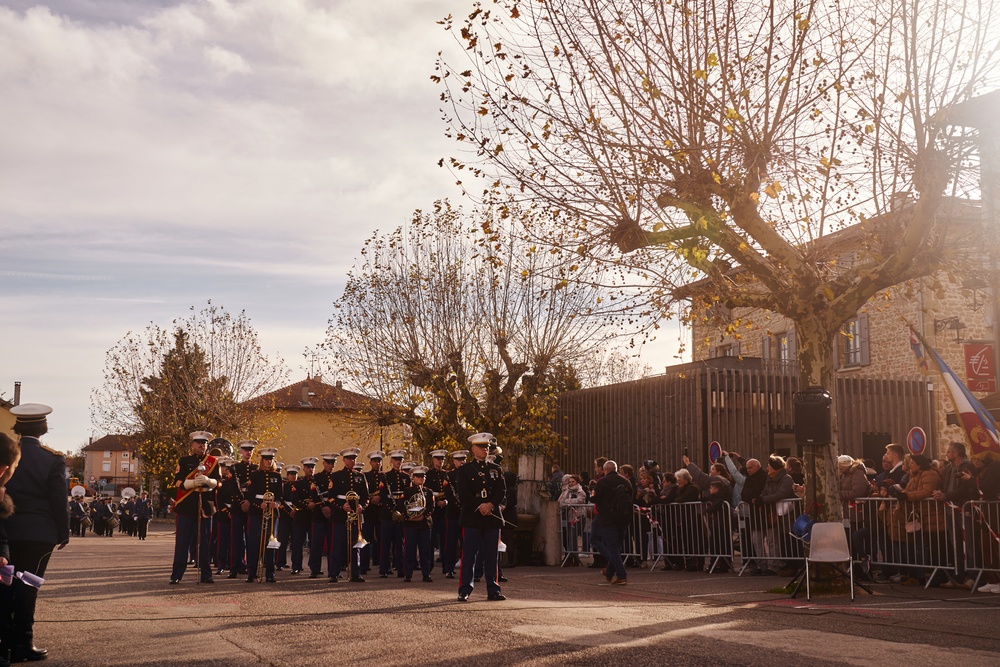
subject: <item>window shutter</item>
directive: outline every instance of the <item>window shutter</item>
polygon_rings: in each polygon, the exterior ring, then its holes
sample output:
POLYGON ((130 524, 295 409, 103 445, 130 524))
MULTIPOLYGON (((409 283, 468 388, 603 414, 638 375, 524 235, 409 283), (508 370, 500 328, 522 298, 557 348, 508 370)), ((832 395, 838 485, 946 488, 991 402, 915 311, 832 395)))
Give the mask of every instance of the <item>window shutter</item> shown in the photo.
POLYGON ((840 349, 842 344, 843 334, 839 331, 834 335, 833 344, 833 366, 834 370, 840 370, 841 366, 841 356, 840 349))
POLYGON ((762 350, 761 355, 764 360, 769 360, 771 357, 771 341, 770 336, 765 333, 762 337, 761 350, 762 350))
POLYGON ((794 328, 790 328, 786 335, 787 339, 788 357, 788 362, 797 362, 797 349, 796 334, 794 328))
POLYGON ((866 312, 858 315, 858 333, 860 340, 860 362, 862 366, 870 365, 869 325, 868 316, 866 312))
POLYGON ((716 358, 718 355, 717 347, 713 346, 709 348, 709 359, 716 358))

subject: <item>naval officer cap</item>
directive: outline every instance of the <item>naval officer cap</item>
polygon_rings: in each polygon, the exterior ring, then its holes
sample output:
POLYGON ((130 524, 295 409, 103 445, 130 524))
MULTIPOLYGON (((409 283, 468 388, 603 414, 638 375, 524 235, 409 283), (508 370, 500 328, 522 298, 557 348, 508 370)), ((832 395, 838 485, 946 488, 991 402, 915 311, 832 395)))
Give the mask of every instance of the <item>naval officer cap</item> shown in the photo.
POLYGON ((381 461, 384 457, 383 453, 379 451, 374 451, 367 454, 368 459, 371 461, 377 460, 381 461))
POLYGON ((259 456, 263 459, 273 459, 277 453, 277 449, 272 447, 264 448, 259 450, 259 456))
POLYGON ((341 454, 338 453, 323 453, 319 456, 323 461, 328 462, 335 463, 341 454))
POLYGON ((53 407, 38 403, 25 403, 16 406, 10 409, 10 413, 15 417, 17 422, 22 423, 33 423, 46 421, 46 416, 53 411, 53 407))
POLYGON ((438 449, 430 452, 430 456, 433 458, 438 458, 442 459, 446 458, 448 453, 447 450, 442 449, 438 449))
POLYGON ((285 466, 284 471, 287 474, 299 474, 301 471, 301 467, 296 464, 292 464, 285 466))
POLYGON ((224 467, 230 468, 234 466, 236 462, 230 458, 224 458, 219 461, 220 465, 224 467))
POLYGON ((459 450, 452 453, 452 458, 455 460, 466 460, 468 456, 469 452, 468 450, 459 450))
POLYGON ((255 440, 244 440, 238 443, 238 448, 242 450, 249 450, 251 451, 256 448, 258 442, 255 440))
POLYGON ((468 441, 471 445, 477 446, 485 448, 489 448, 491 443, 495 441, 493 434, 485 432, 479 433, 469 436, 468 441))
POLYGON ((415 477, 419 476, 420 477, 425 477, 429 469, 425 466, 414 466, 411 470, 411 475, 415 477))
POLYGON ((401 469, 405 472, 410 472, 416 466, 416 462, 411 462, 407 461, 409 462, 405 462, 401 465, 401 469))
POLYGON ((301 464, 306 467, 315 467, 318 463, 318 459, 315 457, 306 457, 301 460, 301 464))
POLYGON ((340 452, 340 456, 343 458, 357 458, 360 454, 360 449, 356 447, 350 447, 345 449, 340 452))
POLYGON ((401 460, 405 458, 406 453, 405 450, 400 449, 396 449, 389 452, 389 456, 393 459, 397 459, 401 460))
POLYGON ((191 433, 189 437, 193 441, 199 442, 203 442, 207 443, 214 438, 213 434, 209 432, 205 431, 196 431, 191 433))

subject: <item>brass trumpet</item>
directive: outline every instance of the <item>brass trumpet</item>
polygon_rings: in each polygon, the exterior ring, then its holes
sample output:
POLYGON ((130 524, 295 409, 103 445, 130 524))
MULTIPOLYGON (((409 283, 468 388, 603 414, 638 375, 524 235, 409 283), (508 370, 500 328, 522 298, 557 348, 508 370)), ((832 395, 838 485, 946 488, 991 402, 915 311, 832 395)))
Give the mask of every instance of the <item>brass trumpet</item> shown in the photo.
POLYGON ((368 545, 368 543, 361 534, 364 518, 363 513, 359 505, 360 497, 352 488, 345 496, 345 509, 347 513, 347 519, 346 524, 348 545, 351 534, 351 525, 356 523, 359 540, 353 545, 348 547, 348 563, 350 563, 352 558, 351 549, 361 549, 368 545), (354 504, 353 512, 351 507, 352 500, 354 504))

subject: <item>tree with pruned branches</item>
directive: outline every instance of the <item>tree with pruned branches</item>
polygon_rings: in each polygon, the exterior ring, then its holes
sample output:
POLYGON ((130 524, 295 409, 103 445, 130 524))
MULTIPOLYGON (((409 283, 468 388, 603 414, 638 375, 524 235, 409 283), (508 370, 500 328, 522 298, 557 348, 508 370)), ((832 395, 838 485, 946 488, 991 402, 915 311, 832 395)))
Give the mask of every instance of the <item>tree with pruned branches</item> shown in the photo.
MULTIPOLYGON (((689 316, 700 317, 716 303, 781 313, 795 323, 801 386, 833 386, 833 348, 841 328, 877 292, 970 258, 958 245, 948 209, 950 197, 970 194, 976 184, 961 177, 970 158, 966 132, 948 122, 950 109, 997 84, 997 6, 972 0, 850 0, 833 4, 816 0, 779 0, 763 4, 749 0, 548 0, 542 3, 497 0, 475 3, 467 16, 441 21, 462 50, 440 57, 434 78, 440 85, 447 130, 463 149, 447 162, 474 198, 521 201, 562 215, 555 230, 540 230, 549 244, 630 268, 645 279, 641 295, 653 313, 665 312, 681 292, 693 301, 689 316), (835 231, 852 228, 859 252, 842 262, 822 239, 835 231), (472 187, 469 176, 483 176, 483 189, 472 187)), ((814 452, 819 476, 809 484, 810 500, 824 516, 838 516, 835 443, 814 452)))

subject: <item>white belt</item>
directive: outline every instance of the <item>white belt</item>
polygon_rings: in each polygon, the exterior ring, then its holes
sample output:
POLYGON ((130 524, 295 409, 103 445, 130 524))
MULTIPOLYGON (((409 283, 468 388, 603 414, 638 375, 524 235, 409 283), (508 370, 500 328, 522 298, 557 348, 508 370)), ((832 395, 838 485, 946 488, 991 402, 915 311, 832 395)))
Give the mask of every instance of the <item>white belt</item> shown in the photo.
POLYGON ((264 494, 259 494, 255 496, 256 499, 260 499, 262 500, 264 496, 262 495, 264 494))
POLYGON ((346 500, 346 495, 337 495, 336 497, 337 499, 341 499, 346 500))

